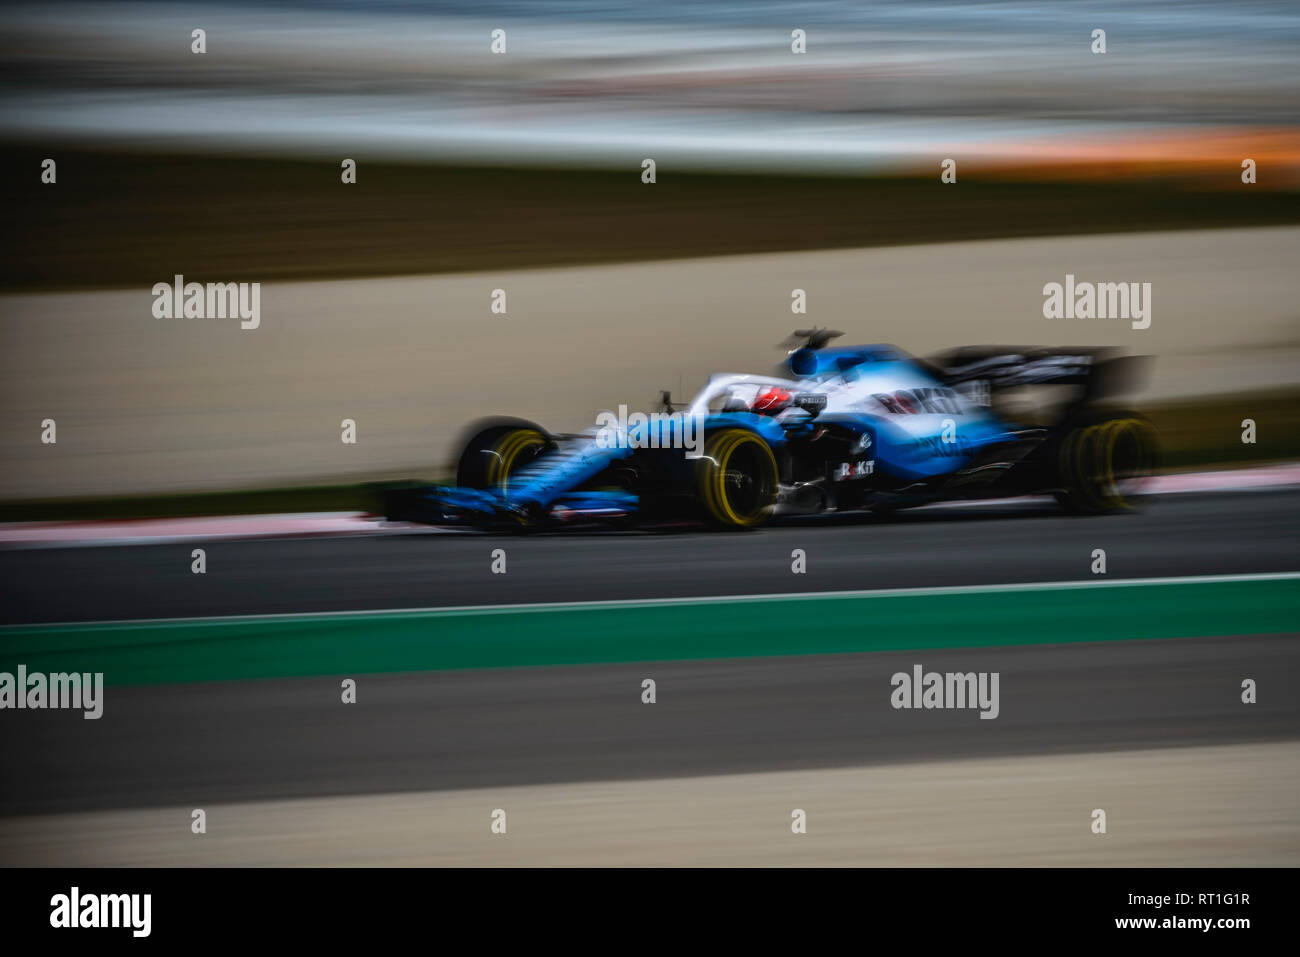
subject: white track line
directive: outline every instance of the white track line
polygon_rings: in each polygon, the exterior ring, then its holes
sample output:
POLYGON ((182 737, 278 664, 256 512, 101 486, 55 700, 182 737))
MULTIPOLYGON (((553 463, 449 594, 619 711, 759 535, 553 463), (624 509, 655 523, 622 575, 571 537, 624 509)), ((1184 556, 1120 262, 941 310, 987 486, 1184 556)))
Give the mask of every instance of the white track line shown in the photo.
POLYGON ((1085 579, 1061 581, 788 593, 771 593, 539 603, 512 603, 455 606, 438 606, 240 615, 57 622, 0 626, 0 633, 11 630, 104 628, 115 627, 134 628, 182 624, 201 625, 262 621, 315 620, 361 617, 418 618, 470 615, 483 615, 676 606, 718 603, 748 603, 814 600, 943 596, 1053 590, 1100 589, 1173 585, 1205 585, 1251 582, 1300 580, 1300 572, 1277 572, 1125 579, 1085 579))

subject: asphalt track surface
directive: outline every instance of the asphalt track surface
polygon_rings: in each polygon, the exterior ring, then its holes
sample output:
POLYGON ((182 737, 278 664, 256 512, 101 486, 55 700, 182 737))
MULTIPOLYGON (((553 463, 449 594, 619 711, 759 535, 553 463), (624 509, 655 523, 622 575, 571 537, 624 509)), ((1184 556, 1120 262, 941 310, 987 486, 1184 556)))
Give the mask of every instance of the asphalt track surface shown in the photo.
MULTIPOLYGON (((341 705, 337 677, 111 688, 103 719, 86 722, 79 712, 8 712, 0 728, 0 815, 297 797, 689 776, 1014 755, 1106 751, 1300 738, 1300 644, 1291 634, 565 667, 510 668, 360 676, 356 705, 341 705), (988 671, 1000 674, 1000 716, 981 721, 976 710, 894 710, 889 676, 918 664, 935 671, 988 671), (1243 706, 1239 682, 1248 676, 1259 681, 1259 704, 1243 706), (658 702, 642 704, 641 681, 656 679, 658 702)), ((1132 578, 1296 570, 1297 492, 1170 497, 1142 515, 1074 520, 1043 509, 916 513, 893 520, 775 528, 750 535, 413 536, 393 538, 212 544, 207 577, 190 575, 187 547, 28 550, 0 555, 9 619, 42 620, 730 593, 1076 579, 1087 575, 1093 547, 1107 548, 1111 576, 1132 578), (807 581, 789 573, 789 551, 798 546, 809 552, 807 581), (511 557, 506 576, 489 575, 489 551, 504 546, 511 557)))
POLYGON ((691 597, 1056 581, 1092 580, 1093 549, 1104 549, 1110 579, 1300 571, 1300 490, 1292 489, 1164 496, 1140 513, 1093 517, 1067 516, 1051 502, 905 511, 888 517, 850 516, 804 521, 749 533, 568 531, 532 535, 432 534, 205 543, 207 574, 191 573, 191 544, 0 550, 0 623, 7 624, 672 597, 691 597), (506 574, 492 574, 494 549, 506 550, 506 574), (793 549, 806 553, 806 574, 791 573, 793 549))
POLYGON ((495 669, 359 677, 357 704, 341 705, 338 680, 326 678, 110 688, 103 718, 88 722, 75 712, 9 712, 0 726, 0 815, 171 805, 198 807, 229 801, 608 780, 644 779, 1015 755, 1058 754, 1300 738, 1300 646, 1292 635, 1235 637, 593 666, 495 669), (920 663, 927 671, 998 671, 1000 716, 981 720, 977 710, 895 710, 890 706, 891 675, 920 663), (1259 703, 1248 707, 1239 701, 1242 677, 1259 681, 1259 703), (650 676, 657 682, 657 703, 641 703, 641 681, 650 676))

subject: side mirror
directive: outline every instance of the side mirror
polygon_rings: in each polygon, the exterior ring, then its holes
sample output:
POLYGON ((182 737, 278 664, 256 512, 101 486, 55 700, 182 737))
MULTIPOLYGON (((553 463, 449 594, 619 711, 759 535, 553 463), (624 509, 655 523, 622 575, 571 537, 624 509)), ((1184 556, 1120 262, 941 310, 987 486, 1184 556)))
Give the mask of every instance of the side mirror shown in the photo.
POLYGON ((827 405, 827 396, 823 394, 811 393, 800 393, 793 396, 792 404, 814 417, 821 413, 827 405))

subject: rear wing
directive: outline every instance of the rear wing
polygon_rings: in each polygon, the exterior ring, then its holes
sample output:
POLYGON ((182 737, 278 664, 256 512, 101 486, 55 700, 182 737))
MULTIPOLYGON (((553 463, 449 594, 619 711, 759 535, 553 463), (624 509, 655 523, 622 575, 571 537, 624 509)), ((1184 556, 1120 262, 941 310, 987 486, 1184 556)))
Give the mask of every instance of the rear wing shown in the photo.
POLYGON ((969 383, 983 384, 990 392, 1010 388, 1037 385, 1077 385, 1082 389, 1077 401, 1088 402, 1132 392, 1143 387, 1150 357, 1124 355, 1114 348, 1069 347, 972 346, 954 349, 928 357, 925 362, 930 372, 947 385, 954 386, 969 383))

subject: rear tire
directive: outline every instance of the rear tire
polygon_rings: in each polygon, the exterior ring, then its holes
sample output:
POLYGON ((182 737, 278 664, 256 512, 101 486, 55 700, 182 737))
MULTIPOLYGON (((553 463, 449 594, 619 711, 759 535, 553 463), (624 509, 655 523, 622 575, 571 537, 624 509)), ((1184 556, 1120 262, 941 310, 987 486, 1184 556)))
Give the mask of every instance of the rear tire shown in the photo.
POLYGON ((769 445, 755 434, 746 430, 733 428, 716 431, 706 441, 704 453, 697 466, 697 487, 706 518, 715 527, 736 530, 755 528, 765 523, 773 512, 779 490, 779 471, 776 459, 769 445))
POLYGON ((1155 429, 1146 419, 1135 413, 1104 413, 1079 421, 1064 435, 1059 448, 1058 462, 1062 491, 1057 493, 1058 500, 1069 510, 1083 514, 1096 514, 1132 510, 1142 502, 1145 486, 1159 466, 1159 449, 1155 429))

